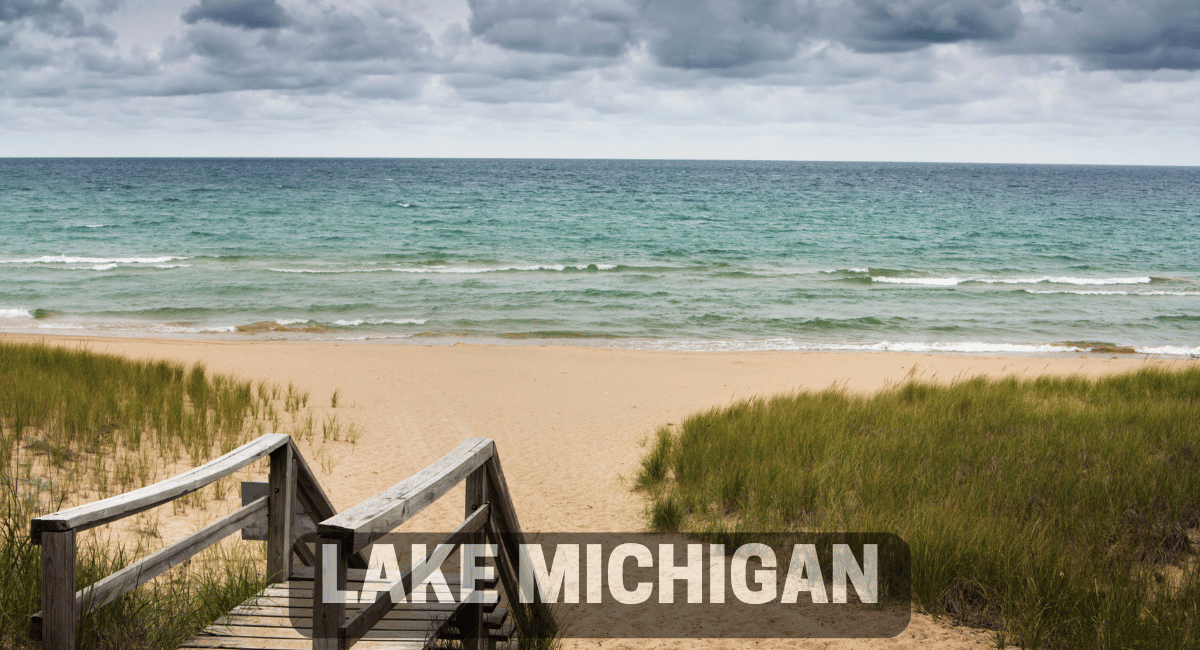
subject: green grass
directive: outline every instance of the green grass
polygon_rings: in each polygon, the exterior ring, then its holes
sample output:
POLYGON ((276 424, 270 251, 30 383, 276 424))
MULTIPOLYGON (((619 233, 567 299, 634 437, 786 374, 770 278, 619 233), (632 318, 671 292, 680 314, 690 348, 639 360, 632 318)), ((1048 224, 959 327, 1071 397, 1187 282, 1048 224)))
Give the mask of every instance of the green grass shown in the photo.
MULTIPOLYGON (((204 366, 165 361, 138 361, 77 349, 0 341, 0 567, 4 567, 5 588, 0 589, 0 648, 36 648, 28 636, 29 616, 40 609, 40 548, 29 542, 30 519, 74 503, 92 501, 165 479, 164 470, 183 464, 199 465, 270 430, 279 430, 282 418, 290 415, 293 430, 304 430, 312 442, 313 413, 305 408, 309 394, 289 385, 285 392, 276 384, 250 382, 208 372, 204 366)), ((263 587, 265 562, 262 544, 238 542, 216 546, 80 621, 78 637, 80 648, 171 648, 263 587)), ((159 546, 156 516, 136 521, 135 534, 118 538, 100 528, 80 536, 76 585, 82 588, 159 546)), ((174 511, 208 507, 208 501, 236 492, 236 483, 223 479, 202 491, 171 502, 174 511)))
POLYGON ((994 629, 996 644, 1038 648, 1200 648, 1200 578, 1195 545, 1200 524, 1200 367, 1182 371, 1146 370, 1094 380, 1076 377, 958 381, 950 385, 910 382, 863 397, 835 389, 745 401, 691 416, 676 429, 663 427, 644 457, 636 485, 648 495, 647 517, 652 528, 700 534, 716 530, 894 532, 911 545, 914 600, 923 610, 994 629))

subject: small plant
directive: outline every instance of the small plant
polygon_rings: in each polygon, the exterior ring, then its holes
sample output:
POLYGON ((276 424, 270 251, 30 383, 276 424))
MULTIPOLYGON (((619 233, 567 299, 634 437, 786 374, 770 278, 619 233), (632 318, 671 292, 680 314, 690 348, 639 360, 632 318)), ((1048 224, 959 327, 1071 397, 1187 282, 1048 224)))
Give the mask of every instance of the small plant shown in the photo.
POLYGON ((656 432, 656 438, 655 445, 647 455, 642 459, 641 468, 637 476, 635 485, 638 489, 651 490, 659 486, 667 476, 673 439, 669 428, 664 426, 659 428, 656 432))
POLYGON ((352 422, 347 425, 346 434, 346 440, 352 444, 356 444, 360 440, 363 433, 362 429, 357 425, 352 422))
POLYGON ((323 441, 327 442, 331 440, 338 441, 341 433, 341 425, 336 415, 328 415, 322 425, 323 441))
POLYGON ((655 500, 650 507, 650 525, 653 530, 660 532, 676 532, 680 530, 685 518, 685 512, 682 506, 674 495, 666 495, 665 497, 655 500))
POLYGON ((340 395, 339 394, 339 390, 335 389, 331 395, 330 402, 331 408, 337 408, 339 400, 340 395))

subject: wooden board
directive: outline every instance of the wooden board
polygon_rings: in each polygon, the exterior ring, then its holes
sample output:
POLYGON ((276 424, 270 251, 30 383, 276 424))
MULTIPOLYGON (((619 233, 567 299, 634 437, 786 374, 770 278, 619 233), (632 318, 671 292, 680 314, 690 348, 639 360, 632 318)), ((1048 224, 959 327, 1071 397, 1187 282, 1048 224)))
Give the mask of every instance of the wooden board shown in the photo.
MULTIPOLYGON (((311 569, 297 567, 295 576, 285 584, 272 585, 232 610, 229 615, 207 627, 179 647, 187 649, 222 648, 233 650, 311 650, 311 603, 313 584, 311 569)), ((458 604, 439 603, 431 592, 428 603, 404 603, 397 605, 362 639, 352 646, 355 650, 421 650, 438 633, 457 611, 458 604)), ((348 573, 347 590, 362 590, 365 571, 352 569, 348 573)), ((504 610, 488 614, 494 635, 499 633, 496 629, 507 622, 504 610)), ((444 573, 447 584, 456 594, 460 584, 460 576, 455 573, 444 573)), ((347 619, 362 610, 366 605, 346 604, 347 619)), ((496 610, 494 605, 486 609, 496 610)))
POLYGON ((351 545, 350 551, 357 552, 380 537, 391 532, 462 481, 491 457, 494 451, 493 440, 470 437, 458 447, 408 479, 319 524, 318 529, 321 535, 344 540, 351 545))
POLYGON ((34 543, 40 543, 41 531, 83 530, 144 511, 195 491, 252 463, 290 441, 290 436, 283 434, 266 434, 208 463, 153 485, 95 502, 70 508, 31 520, 31 536, 34 543))

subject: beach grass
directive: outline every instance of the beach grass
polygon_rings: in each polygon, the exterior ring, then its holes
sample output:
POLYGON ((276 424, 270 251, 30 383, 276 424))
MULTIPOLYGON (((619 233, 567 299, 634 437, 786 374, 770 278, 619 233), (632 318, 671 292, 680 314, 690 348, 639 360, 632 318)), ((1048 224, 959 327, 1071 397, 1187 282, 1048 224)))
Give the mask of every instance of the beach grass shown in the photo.
POLYGON ((836 388, 745 401, 693 415, 676 426, 663 426, 648 444, 636 482, 648 496, 647 521, 653 529, 702 533, 747 531, 894 532, 906 541, 912 552, 913 597, 918 608, 968 624, 992 628, 997 647, 1058 648, 1200 648, 1200 571, 1197 557, 1200 523, 1200 367, 1181 370, 1148 369, 1108 377, 974 378, 941 385, 910 380, 866 396, 836 388))
MULTIPOLYGON (((248 442, 267 430, 288 430, 280 426, 290 420, 291 432, 312 442, 314 416, 307 407, 308 393, 291 385, 259 384, 207 371, 204 366, 168 361, 141 361, 58 346, 0 341, 0 530, 0 566, 5 567, 5 588, 0 590, 0 648, 38 647, 29 637, 29 616, 40 609, 40 548, 30 543, 30 519, 78 503, 92 501, 165 479, 183 467, 198 465, 248 442)), ((265 586, 264 544, 237 541, 217 545, 122 598, 81 619, 78 636, 81 648, 170 648, 178 644, 265 586)), ((77 586, 85 586, 161 546, 158 510, 128 519, 126 528, 101 527, 79 536, 77 586)), ((236 495, 236 483, 229 477, 163 506, 175 514, 197 508, 205 512, 213 501, 236 495)), ((243 472, 260 472, 262 468, 251 467, 243 472)))

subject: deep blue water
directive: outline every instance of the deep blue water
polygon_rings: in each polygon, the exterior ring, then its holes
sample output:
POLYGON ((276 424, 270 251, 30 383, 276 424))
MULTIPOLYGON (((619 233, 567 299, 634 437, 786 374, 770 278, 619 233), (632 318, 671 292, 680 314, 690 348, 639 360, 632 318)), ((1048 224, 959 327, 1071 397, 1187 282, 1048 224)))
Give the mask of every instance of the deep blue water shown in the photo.
POLYGON ((237 327, 268 321, 293 330, 254 334, 258 337, 520 341, 570 339, 575 343, 675 349, 891 349, 981 351, 1062 351, 1066 341, 1101 341, 1133 346, 1143 353, 1200 354, 1200 168, 1014 165, 671 161, 327 159, 0 159, 0 330, 240 337, 237 327))

